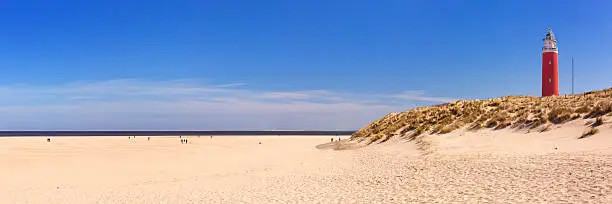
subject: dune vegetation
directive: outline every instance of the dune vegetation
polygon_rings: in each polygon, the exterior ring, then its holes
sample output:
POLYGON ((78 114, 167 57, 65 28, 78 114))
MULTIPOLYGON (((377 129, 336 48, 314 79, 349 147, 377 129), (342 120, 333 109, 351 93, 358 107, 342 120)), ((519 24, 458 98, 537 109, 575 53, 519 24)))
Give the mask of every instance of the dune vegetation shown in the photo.
POLYGON ((587 132, 581 138, 590 136, 598 132, 595 127, 604 123, 606 117, 612 116, 612 87, 604 90, 594 91, 573 95, 544 97, 524 96, 509 96, 484 100, 461 100, 450 103, 432 106, 422 107, 399 113, 391 113, 371 123, 353 134, 351 139, 365 140, 369 143, 386 141, 392 137, 397 136, 409 139, 414 139, 421 135, 434 134, 445 134, 460 129, 465 129, 471 131, 487 128, 496 130, 509 128, 543 132, 551 129, 552 126, 579 119, 587 119, 591 121, 584 125, 593 129, 587 132))

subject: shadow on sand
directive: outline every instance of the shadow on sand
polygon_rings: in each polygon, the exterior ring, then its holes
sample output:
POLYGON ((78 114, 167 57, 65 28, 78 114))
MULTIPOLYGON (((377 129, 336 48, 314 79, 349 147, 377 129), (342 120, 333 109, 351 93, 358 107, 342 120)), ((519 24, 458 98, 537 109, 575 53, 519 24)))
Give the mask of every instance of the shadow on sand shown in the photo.
POLYGON ((357 149, 366 146, 365 144, 354 141, 348 140, 344 140, 342 141, 338 141, 330 142, 322 144, 316 146, 317 149, 327 150, 331 149, 332 150, 344 150, 357 149))

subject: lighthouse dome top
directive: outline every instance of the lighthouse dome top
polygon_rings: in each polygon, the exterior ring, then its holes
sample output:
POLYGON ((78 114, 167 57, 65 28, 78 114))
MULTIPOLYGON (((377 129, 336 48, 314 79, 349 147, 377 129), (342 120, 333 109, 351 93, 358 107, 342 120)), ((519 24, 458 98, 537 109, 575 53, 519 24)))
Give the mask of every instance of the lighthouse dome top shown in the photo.
POLYGON ((552 31, 552 29, 548 29, 548 32, 544 40, 544 45, 542 49, 543 52, 553 52, 557 53, 558 51, 557 45, 556 44, 557 42, 555 37, 552 31))
POLYGON ((556 41, 556 39, 553 32, 552 33, 552 29, 549 28, 548 30, 548 34, 547 32, 545 40, 549 40, 556 41))

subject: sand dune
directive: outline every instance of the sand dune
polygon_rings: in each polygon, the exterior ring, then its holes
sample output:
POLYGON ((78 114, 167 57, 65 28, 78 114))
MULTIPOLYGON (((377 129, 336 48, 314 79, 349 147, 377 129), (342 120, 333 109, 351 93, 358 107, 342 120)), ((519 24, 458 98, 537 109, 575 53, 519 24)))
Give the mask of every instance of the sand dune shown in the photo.
MULTIPOLYGON (((132 139, 125 137, 55 137, 50 144, 40 137, 13 138, 0 138, 0 203, 370 203, 455 202, 540 203, 579 202, 612 203, 612 176, 611 131, 604 131, 573 145, 556 134, 562 132, 561 128, 546 135, 520 135, 509 132, 454 132, 438 138, 433 136, 424 141, 431 144, 432 153, 425 155, 415 142, 394 138, 385 143, 338 151, 333 148, 337 143, 318 146, 329 142, 330 137, 310 136, 281 137, 277 136, 255 137, 189 137, 190 144, 181 144, 177 137, 154 137, 149 142, 145 136, 132 139), (523 137, 537 138, 527 141, 523 137), (479 146, 477 140, 486 141, 479 146), (589 151, 596 147, 599 151, 589 151)), ((355 147, 354 141, 343 140, 341 144, 346 147, 355 147)))
MULTIPOLYGON (((508 96, 483 100, 461 100, 450 103, 416 108, 398 113, 391 113, 369 124, 351 135, 353 139, 365 139, 371 142, 383 142, 388 139, 395 136, 407 137, 412 139, 425 134, 446 134, 459 129, 468 129, 472 130, 491 129, 497 130, 506 129, 537 131, 547 131, 552 125, 558 126, 572 121, 587 119, 600 122, 612 119, 612 88, 572 95, 544 97, 540 98, 531 96, 508 96)), ((584 136, 596 134, 600 129, 589 124, 584 124, 590 133, 584 136)))

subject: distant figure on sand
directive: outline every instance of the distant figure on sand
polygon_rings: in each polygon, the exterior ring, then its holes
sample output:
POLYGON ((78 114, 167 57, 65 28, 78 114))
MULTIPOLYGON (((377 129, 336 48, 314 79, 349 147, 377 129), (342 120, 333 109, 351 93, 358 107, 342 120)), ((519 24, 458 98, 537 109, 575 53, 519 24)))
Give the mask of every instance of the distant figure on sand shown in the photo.
POLYGON ((147 141, 150 141, 150 137, 146 138, 149 140, 147 141))
POLYGON ((334 140, 332 136, 331 141, 332 143, 334 140))
POLYGON ((50 142, 51 141, 50 138, 47 138, 47 142, 50 142))

